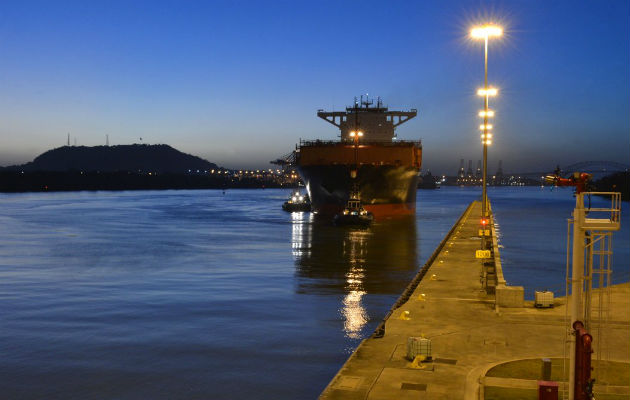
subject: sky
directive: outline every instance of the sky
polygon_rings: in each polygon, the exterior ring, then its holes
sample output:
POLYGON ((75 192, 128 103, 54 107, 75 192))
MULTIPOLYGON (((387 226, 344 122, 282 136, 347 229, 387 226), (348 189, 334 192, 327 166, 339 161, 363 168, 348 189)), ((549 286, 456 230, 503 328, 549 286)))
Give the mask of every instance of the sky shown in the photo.
POLYGON ((493 142, 488 155, 489 174, 502 159, 505 172, 544 171, 582 161, 605 160, 630 163, 630 2, 625 0, 581 1, 272 1, 23 1, 3 2, 0 6, 0 166, 27 162, 47 150, 66 144, 68 132, 77 145, 103 145, 108 134, 110 144, 164 143, 229 168, 268 168, 269 161, 293 150, 299 139, 336 139, 338 129, 315 116, 318 109, 342 109, 360 95, 380 96, 391 109, 418 109, 418 117, 397 128, 399 139, 423 141, 423 168, 439 174, 456 174, 461 159, 481 159, 478 112, 483 105, 475 90, 483 84, 483 44, 469 38, 470 27, 490 21, 504 26, 504 36, 489 43, 489 83, 500 90, 489 106, 496 111, 493 142))

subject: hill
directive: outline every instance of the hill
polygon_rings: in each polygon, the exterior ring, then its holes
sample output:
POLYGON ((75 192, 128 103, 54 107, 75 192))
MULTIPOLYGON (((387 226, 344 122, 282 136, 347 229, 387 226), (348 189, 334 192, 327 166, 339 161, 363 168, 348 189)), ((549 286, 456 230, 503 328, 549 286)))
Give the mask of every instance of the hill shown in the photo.
POLYGON ((31 162, 21 165, 7 167, 6 170, 36 171, 50 171, 57 172, 74 171, 125 172, 146 173, 150 172, 157 173, 185 173, 198 170, 205 171, 218 168, 216 164, 207 161, 201 158, 184 153, 164 144, 156 145, 134 144, 132 145, 102 146, 87 147, 83 146, 65 146, 50 150, 38 156, 31 162))
POLYGON ((606 192, 621 192, 622 200, 630 201, 630 172, 625 171, 623 172, 618 172, 607 176, 595 182, 595 186, 596 190, 606 192))

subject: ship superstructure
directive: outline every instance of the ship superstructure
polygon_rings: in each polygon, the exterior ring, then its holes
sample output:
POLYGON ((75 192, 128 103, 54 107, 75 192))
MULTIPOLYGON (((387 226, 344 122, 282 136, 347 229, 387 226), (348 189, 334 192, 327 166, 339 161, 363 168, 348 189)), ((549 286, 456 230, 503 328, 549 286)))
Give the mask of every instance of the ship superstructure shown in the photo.
POLYGON ((375 107, 372 100, 362 98, 344 111, 328 112, 321 109, 316 113, 319 117, 336 126, 340 131, 339 140, 325 141, 321 140, 301 141, 295 153, 295 164, 308 190, 314 212, 333 215, 343 209, 351 191, 358 190, 364 208, 373 213, 376 218, 394 215, 414 214, 415 210, 416 193, 422 156, 422 147, 420 141, 401 141, 396 139, 395 128, 417 116, 417 110, 401 111, 391 111, 378 99, 375 107))

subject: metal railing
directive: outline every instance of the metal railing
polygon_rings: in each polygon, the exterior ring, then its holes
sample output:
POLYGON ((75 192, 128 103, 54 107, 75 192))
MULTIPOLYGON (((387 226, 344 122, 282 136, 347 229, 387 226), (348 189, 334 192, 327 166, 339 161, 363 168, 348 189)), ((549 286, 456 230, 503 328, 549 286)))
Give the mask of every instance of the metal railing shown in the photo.
POLYGON ((591 207, 590 206, 584 208, 585 212, 585 218, 583 228, 585 229, 612 230, 616 230, 620 229, 621 197, 621 193, 617 192, 585 192, 578 195, 583 197, 586 196, 590 197, 594 195, 599 196, 610 197, 611 204, 610 207, 591 207))
MULTIPOLYGON (((363 145, 375 145, 391 147, 400 147, 404 146, 415 145, 422 148, 422 141, 420 140, 415 141, 401 140, 397 140, 395 141, 362 141, 358 144, 363 145)), ((304 140, 300 139, 299 147, 320 146, 336 146, 342 144, 347 145, 351 145, 355 144, 351 141, 329 140, 304 140)))

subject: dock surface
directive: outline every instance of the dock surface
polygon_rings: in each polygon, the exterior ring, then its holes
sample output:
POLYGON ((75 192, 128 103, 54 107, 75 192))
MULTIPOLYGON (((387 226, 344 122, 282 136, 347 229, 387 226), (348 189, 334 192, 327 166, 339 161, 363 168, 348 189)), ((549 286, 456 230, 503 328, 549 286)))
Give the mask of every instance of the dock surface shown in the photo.
MULTIPOLYGON (((495 302, 495 294, 483 289, 482 262, 475 257, 476 250, 480 249, 479 224, 482 206, 476 201, 471 204, 423 269, 424 275, 405 303, 394 309, 385 322, 384 335, 379 338, 374 336, 364 340, 346 362, 321 395, 320 399, 483 399, 486 388, 513 388, 536 393, 536 379, 485 377, 486 371, 497 365, 517 360, 549 358, 564 358, 566 337, 565 312, 566 298, 556 298, 554 308, 535 309, 532 302, 525 302, 522 307, 498 308, 495 302), (406 356, 407 338, 421 336, 431 340, 433 361, 414 365, 406 356)), ((610 361, 630 362, 630 284, 614 285, 611 296, 612 306, 606 337, 610 361)), ((600 391, 626 396, 630 393, 627 382, 620 386, 600 387, 600 391)))

